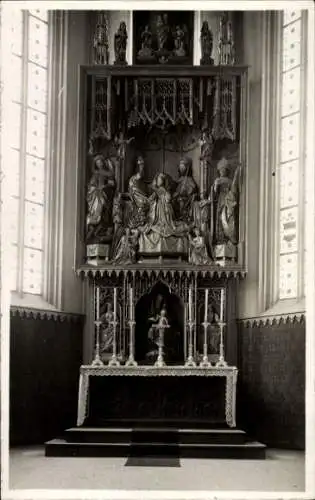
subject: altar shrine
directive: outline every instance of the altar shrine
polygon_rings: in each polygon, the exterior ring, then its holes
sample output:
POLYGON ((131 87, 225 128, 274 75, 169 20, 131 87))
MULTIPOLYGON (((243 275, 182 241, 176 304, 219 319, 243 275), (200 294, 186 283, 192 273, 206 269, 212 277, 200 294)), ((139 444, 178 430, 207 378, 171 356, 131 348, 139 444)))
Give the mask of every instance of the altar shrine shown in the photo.
POLYGON ((89 283, 91 324, 89 333, 93 349, 91 363, 81 366, 77 426, 82 429, 120 427, 126 422, 133 428, 162 425, 236 428, 237 338, 236 321, 238 281, 246 277, 246 145, 247 67, 236 66, 232 24, 225 13, 221 19, 220 66, 213 63, 213 34, 206 21, 202 24, 200 36, 202 55, 199 65, 192 66, 193 12, 180 12, 180 21, 175 22, 176 14, 152 12, 134 14, 134 39, 129 41, 125 23, 121 22, 114 41, 115 63, 108 66, 106 32, 106 16, 99 18, 94 47, 95 65, 80 68, 80 176, 82 187, 82 205, 85 211, 81 226, 80 250, 81 260, 75 271, 89 283), (126 43, 133 43, 134 64, 126 65, 126 43))

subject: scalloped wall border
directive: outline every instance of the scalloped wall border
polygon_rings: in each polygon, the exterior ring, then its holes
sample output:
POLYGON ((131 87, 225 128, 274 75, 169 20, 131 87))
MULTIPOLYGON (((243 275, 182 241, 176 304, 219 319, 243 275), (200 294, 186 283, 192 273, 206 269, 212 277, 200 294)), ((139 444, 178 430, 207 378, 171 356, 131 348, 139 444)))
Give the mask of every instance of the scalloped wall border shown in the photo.
POLYGON ((53 311, 26 307, 16 306, 10 306, 10 317, 19 317, 23 319, 44 320, 60 322, 79 323, 83 322, 84 316, 79 314, 69 313, 65 313, 57 311, 53 311))
POLYGON ((301 313, 283 314, 280 315, 261 317, 238 319, 238 323, 243 324, 247 328, 273 326, 278 326, 282 324, 301 324, 305 323, 305 312, 301 313))

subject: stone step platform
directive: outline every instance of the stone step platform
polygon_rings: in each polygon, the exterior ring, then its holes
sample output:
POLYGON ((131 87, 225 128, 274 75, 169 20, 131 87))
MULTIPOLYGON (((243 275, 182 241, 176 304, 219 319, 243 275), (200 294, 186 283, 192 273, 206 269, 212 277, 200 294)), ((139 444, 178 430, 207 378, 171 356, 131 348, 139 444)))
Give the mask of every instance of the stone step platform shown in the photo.
POLYGON ((223 428, 219 429, 203 428, 182 428, 154 426, 124 427, 113 427, 100 428, 96 427, 76 427, 66 430, 64 437, 66 441, 76 443, 80 442, 91 443, 116 443, 114 442, 160 443, 191 444, 196 443, 200 444, 204 443, 213 444, 243 444, 248 440, 245 432, 239 429, 223 428))
POLYGON ((177 456, 181 458, 201 458, 234 459, 265 459, 265 445, 257 442, 250 442, 243 444, 180 444, 176 445, 169 443, 86 443, 72 443, 62 439, 55 439, 46 443, 45 448, 45 456, 50 457, 118 457, 139 456, 143 457, 168 456, 177 456))
POLYGON ((230 458, 253 459, 265 459, 266 445, 250 440, 243 430, 225 427, 220 428, 200 427, 193 427, 191 422, 175 426, 175 421, 160 423, 149 421, 134 422, 131 427, 130 421, 122 423, 111 421, 104 427, 90 427, 84 426, 67 429, 61 439, 54 439, 45 443, 45 456, 91 457, 166 456, 176 456, 184 458, 230 458))

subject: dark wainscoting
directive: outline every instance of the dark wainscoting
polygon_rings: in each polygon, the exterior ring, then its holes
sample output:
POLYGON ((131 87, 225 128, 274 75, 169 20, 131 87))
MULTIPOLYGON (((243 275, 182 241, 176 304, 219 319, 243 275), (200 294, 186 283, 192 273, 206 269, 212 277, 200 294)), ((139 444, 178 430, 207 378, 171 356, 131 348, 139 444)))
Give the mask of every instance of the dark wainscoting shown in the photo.
POLYGON ((282 322, 275 324, 258 324, 246 325, 243 321, 239 323, 239 365, 240 370, 238 388, 237 421, 255 438, 271 447, 298 449, 305 449, 305 322, 303 318, 289 323, 282 322))
POLYGON ((66 427, 75 425, 76 419, 79 370, 82 359, 82 349, 83 317, 75 315, 54 314, 36 311, 11 310, 10 341, 10 445, 41 444, 46 440, 57 437, 66 427))

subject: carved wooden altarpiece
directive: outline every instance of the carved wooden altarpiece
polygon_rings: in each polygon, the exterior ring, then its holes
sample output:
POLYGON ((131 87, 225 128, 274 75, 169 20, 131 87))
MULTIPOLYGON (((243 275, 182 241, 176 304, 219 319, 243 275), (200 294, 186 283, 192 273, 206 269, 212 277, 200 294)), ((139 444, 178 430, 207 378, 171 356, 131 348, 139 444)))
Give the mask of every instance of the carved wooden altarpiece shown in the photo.
POLYGON ((245 255, 245 228, 246 130, 247 71, 245 67, 229 66, 131 65, 80 67, 80 142, 82 207, 86 208, 80 222, 80 243, 77 253, 77 272, 92 282, 93 288, 90 305, 94 320, 95 348, 92 366, 102 370, 142 369, 151 370, 188 368, 219 371, 237 364, 236 312, 237 306, 237 281, 246 274, 245 255))

